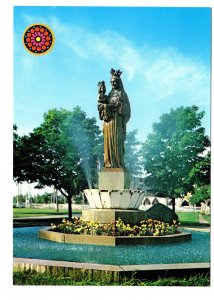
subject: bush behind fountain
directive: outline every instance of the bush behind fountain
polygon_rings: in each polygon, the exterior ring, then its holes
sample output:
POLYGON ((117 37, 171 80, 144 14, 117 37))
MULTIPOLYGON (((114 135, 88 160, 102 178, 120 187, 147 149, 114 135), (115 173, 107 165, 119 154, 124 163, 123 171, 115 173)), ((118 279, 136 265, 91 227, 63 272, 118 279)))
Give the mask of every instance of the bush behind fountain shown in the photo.
POLYGON ((157 203, 154 205, 146 211, 145 212, 145 219, 153 219, 162 221, 167 223, 171 223, 175 220, 178 221, 178 215, 168 207, 160 203, 157 203))

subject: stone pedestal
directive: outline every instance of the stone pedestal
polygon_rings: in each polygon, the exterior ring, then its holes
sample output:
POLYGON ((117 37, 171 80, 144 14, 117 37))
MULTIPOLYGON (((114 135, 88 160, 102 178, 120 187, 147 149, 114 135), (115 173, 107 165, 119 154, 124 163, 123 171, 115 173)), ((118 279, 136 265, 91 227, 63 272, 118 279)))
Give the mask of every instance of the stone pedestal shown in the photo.
POLYGON ((86 196, 90 205, 90 209, 82 210, 82 216, 83 220, 88 221, 104 223, 113 223, 119 218, 125 223, 134 224, 138 224, 143 218, 144 213, 138 209, 142 202, 144 195, 143 191, 137 190, 130 190, 130 177, 129 173, 125 170, 120 168, 104 168, 99 174, 98 189, 89 189, 83 190, 86 196))
POLYGON ((119 190, 130 189, 130 176, 128 172, 123 169, 119 168, 106 168, 99 172, 99 180, 98 184, 99 190, 119 190))
POLYGON ((108 223, 114 223, 119 217, 124 223, 133 224, 138 224, 140 221, 144 219, 144 212, 139 210, 135 210, 105 209, 84 209, 86 210, 82 210, 82 219, 86 221, 98 222, 103 224, 108 223))

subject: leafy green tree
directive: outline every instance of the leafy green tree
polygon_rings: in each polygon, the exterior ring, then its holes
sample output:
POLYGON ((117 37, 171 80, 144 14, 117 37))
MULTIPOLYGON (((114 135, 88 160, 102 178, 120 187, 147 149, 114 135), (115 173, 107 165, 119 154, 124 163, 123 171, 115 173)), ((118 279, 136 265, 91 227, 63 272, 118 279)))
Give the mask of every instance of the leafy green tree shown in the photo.
POLYGON ((187 180, 193 184, 194 185, 199 187, 200 186, 205 186, 210 184, 211 170, 210 171, 211 163, 211 156, 210 151, 206 151, 207 153, 200 156, 198 157, 199 161, 194 165, 189 174, 187 180))
POLYGON ((13 127, 13 154, 14 152, 13 161, 14 165, 13 170, 13 174, 14 178, 17 178, 21 166, 20 165, 21 161, 20 150, 21 137, 19 136, 17 132, 18 128, 16 124, 14 124, 13 127))
POLYGON ((208 185, 204 186, 197 187, 194 189, 194 193, 190 198, 190 203, 194 205, 195 204, 199 204, 204 201, 210 199, 211 195, 211 189, 210 185, 208 185))
MULTIPOLYGON (((67 198, 68 204, 68 213, 69 219, 72 219, 72 197, 88 186, 90 187, 97 182, 97 159, 96 152, 100 142, 100 131, 96 123, 96 119, 87 117, 85 113, 77 106, 73 111, 52 109, 47 112, 44 116, 44 122, 30 134, 22 137, 18 149, 19 157, 20 161, 16 172, 14 174, 14 179, 18 182, 28 181, 29 182, 38 182, 38 188, 46 186, 53 186, 63 194, 67 198)), ((15 157, 14 162, 18 161, 15 157)))
POLYGON ((13 196, 13 204, 16 205, 17 203, 17 202, 22 204, 25 203, 26 199, 26 195, 24 195, 20 194, 18 199, 17 200, 17 196, 13 196))
POLYGON ((194 184, 194 189, 192 197, 190 198, 190 202, 193 204, 199 204, 204 201, 211 198, 210 178, 211 174, 210 175, 211 158, 210 151, 206 151, 207 153, 200 156, 200 159, 195 165, 190 172, 188 176, 188 181, 194 184))
POLYGON ((175 197, 184 194, 193 190, 194 182, 191 181, 189 175, 193 169, 201 160, 201 155, 210 143, 208 136, 205 135, 205 129, 201 125, 201 120, 204 116, 204 112, 198 112, 198 106, 193 106, 191 107, 180 107, 176 109, 171 109, 170 114, 163 114, 160 118, 160 123, 153 123, 153 132, 149 135, 142 148, 143 154, 144 167, 147 173, 146 184, 151 188, 153 192, 166 196, 171 197, 173 205, 173 210, 175 210, 175 197))
POLYGON ((142 158, 142 150, 141 152, 142 143, 136 138, 138 131, 134 130, 127 133, 125 145, 125 165, 127 169, 131 176, 131 184, 133 188, 140 188, 140 183, 142 176, 143 169, 142 158))

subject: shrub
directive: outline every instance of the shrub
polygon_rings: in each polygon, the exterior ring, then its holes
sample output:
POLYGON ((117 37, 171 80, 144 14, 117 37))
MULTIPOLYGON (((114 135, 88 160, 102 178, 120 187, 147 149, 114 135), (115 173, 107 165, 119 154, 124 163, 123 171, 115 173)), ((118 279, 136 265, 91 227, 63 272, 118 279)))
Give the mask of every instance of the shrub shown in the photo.
POLYGON ((176 213, 166 206, 160 203, 156 203, 158 204, 155 204, 150 208, 146 211, 145 212, 145 219, 150 219, 157 220, 168 223, 172 224, 174 220, 178 221, 178 217, 176 213))

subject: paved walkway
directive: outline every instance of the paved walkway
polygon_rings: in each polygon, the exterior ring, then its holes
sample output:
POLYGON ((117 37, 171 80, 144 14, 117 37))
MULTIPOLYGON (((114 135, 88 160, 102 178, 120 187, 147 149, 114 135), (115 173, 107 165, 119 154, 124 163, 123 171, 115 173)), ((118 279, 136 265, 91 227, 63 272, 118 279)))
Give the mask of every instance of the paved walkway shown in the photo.
MULTIPOLYGON (((67 218, 67 215, 52 215, 54 216, 49 216, 29 217, 25 217, 13 218, 13 226, 16 227, 20 227, 37 226, 50 226, 51 223, 60 224, 63 218, 67 218)), ((75 214, 74 212, 73 216, 75 216, 79 217, 81 215, 79 214, 75 214)))
POLYGON ((62 217, 58 217, 52 216, 54 217, 34 217, 18 218, 14 218, 13 221, 13 227, 21 227, 38 226, 50 226, 52 222, 53 223, 61 223, 62 219, 62 217))
POLYGON ((201 215, 199 215, 199 223, 202 224, 209 224, 209 222, 205 220, 203 216, 201 215))
POLYGON ((62 222, 62 219, 67 217, 67 215, 58 215, 56 216, 45 216, 33 217, 29 217, 13 218, 13 227, 38 226, 50 226, 51 222, 52 223, 58 224, 62 222))

